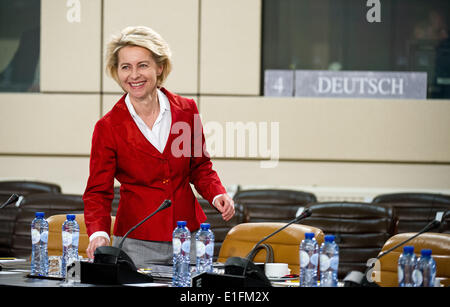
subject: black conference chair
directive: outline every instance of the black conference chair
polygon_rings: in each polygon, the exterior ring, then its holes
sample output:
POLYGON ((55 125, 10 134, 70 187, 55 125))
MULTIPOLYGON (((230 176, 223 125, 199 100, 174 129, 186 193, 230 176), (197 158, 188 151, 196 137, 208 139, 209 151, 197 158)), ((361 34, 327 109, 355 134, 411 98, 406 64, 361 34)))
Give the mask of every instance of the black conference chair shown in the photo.
POLYGON ((436 217, 436 213, 440 211, 448 213, 446 218, 444 218, 440 228, 433 231, 437 232, 450 233, 450 195, 429 193, 393 193, 389 194, 383 194, 375 197, 372 202, 374 204, 388 206, 394 209, 399 221, 398 226, 398 233, 413 232, 418 232, 436 217))
POLYGON ((301 191, 281 189, 262 189, 260 190, 242 190, 236 193, 233 199, 235 203, 243 206, 247 211, 249 218, 247 222, 287 222, 295 218, 299 208, 303 208, 310 203, 316 202, 316 196, 312 193, 301 191))
POLYGON ((25 197, 19 208, 12 237, 11 251, 11 255, 15 257, 28 257, 31 253, 31 242, 30 229, 32 220, 35 218, 35 213, 40 211, 45 213, 45 219, 53 215, 73 213, 74 214, 82 214, 84 211, 84 204, 81 195, 47 193, 39 193, 37 194, 31 194, 25 197))
POLYGON ((0 210, 0 255, 7 256, 12 256, 12 252, 11 250, 13 235, 17 218, 19 211, 18 207, 27 195, 39 193, 50 193, 61 194, 61 188, 58 184, 46 182, 36 181, 14 180, 8 181, 0 181, 0 204, 2 204, 9 199, 12 194, 16 194, 21 196, 17 202, 6 207, 0 210))
POLYGON ((363 272, 366 267, 367 260, 376 257, 387 239, 395 234, 397 221, 392 208, 374 205, 369 203, 349 202, 324 202, 311 204, 305 207, 312 210, 312 216, 299 222, 303 224, 316 227, 323 230, 325 235, 330 234, 335 235, 336 241, 340 250, 339 268, 338 277, 343 279, 350 271, 358 271, 363 272))

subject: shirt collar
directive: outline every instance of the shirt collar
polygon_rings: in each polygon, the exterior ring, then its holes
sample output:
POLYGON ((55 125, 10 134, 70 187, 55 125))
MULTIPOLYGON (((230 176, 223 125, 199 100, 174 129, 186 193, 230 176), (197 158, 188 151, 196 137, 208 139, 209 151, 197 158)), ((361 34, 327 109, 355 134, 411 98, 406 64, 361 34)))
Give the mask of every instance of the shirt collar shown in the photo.
MULTIPOLYGON (((170 105, 167 96, 159 89, 157 89, 157 92, 160 109, 160 114, 162 114, 166 111, 170 111, 170 105)), ((129 96, 128 92, 125 98, 125 102, 128 109, 133 118, 135 118, 139 117, 136 112, 133 106, 129 97, 129 96)))
POLYGON ((161 114, 165 112, 166 111, 170 111, 170 106, 169 101, 166 95, 159 89, 157 89, 158 99, 160 107, 160 112, 161 114))

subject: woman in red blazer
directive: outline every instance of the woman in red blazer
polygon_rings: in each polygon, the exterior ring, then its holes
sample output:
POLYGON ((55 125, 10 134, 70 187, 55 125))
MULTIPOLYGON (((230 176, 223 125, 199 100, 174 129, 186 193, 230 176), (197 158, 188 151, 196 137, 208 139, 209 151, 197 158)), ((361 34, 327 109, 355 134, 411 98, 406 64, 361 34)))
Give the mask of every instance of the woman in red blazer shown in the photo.
MULTIPOLYGON (((158 244, 155 250, 160 250, 160 244, 171 246, 172 233, 178 220, 187 220, 187 227, 192 231, 197 230, 206 217, 196 199, 190 185, 191 182, 200 194, 221 212, 224 220, 229 220, 234 214, 234 203, 227 194, 204 149, 205 141, 195 101, 171 93, 161 86, 171 70, 170 51, 166 43, 156 32, 146 27, 128 27, 109 43, 107 53, 107 71, 126 92, 110 111, 97 122, 93 134, 90 161, 90 173, 83 199, 85 204, 85 221, 90 241, 87 252, 90 259, 98 246, 109 245, 109 237, 111 204, 114 196, 114 177, 121 183, 120 200, 114 227, 114 236, 121 237, 132 227, 151 213, 166 199, 172 200, 172 206, 158 213, 130 234, 129 238, 142 241, 142 244, 158 244)), ((125 243, 124 249, 133 259, 133 251, 127 251, 125 243)), ((172 254, 161 255, 171 260, 172 254)))

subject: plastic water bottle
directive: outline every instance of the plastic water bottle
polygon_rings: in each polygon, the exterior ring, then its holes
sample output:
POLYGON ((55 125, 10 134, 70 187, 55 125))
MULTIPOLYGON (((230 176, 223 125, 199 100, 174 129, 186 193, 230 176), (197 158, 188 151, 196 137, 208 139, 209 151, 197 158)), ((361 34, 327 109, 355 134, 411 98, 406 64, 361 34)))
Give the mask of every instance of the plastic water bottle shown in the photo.
POLYGON ((173 276, 172 285, 175 287, 188 287, 191 285, 190 266, 189 268, 190 260, 190 242, 191 238, 189 229, 186 226, 186 221, 178 221, 175 229, 173 233, 173 276))
POLYGON ((433 251, 430 249, 421 249, 421 257, 417 261, 416 270, 414 276, 413 274, 415 286, 420 287, 434 287, 435 283, 436 271, 436 265, 435 261, 431 255, 433 251))
POLYGON ((214 235, 210 228, 210 223, 203 223, 200 226, 200 230, 196 234, 196 269, 197 273, 208 272, 213 272, 213 265, 214 243, 214 235))
POLYGON ((31 224, 32 251, 31 260, 31 275, 48 276, 48 232, 49 226, 48 222, 44 218, 44 212, 35 212, 35 218, 31 224))
POLYGON ((80 229, 78 224, 75 219, 75 215, 71 214, 67 214, 66 219, 62 226, 62 244, 63 248, 61 264, 61 269, 62 277, 66 277, 67 266, 78 259, 78 253, 79 237, 80 229))
POLYGON ((414 253, 414 246, 404 246, 403 251, 399 258, 398 263, 398 277, 399 287, 414 287, 414 283, 413 278, 414 272, 416 265, 416 257, 414 253))
POLYGON ((305 233, 305 239, 301 242, 300 247, 299 257, 300 267, 300 287, 317 287, 317 278, 319 255, 319 248, 317 243, 314 237, 314 233, 305 233))
POLYGON ((339 250, 338 246, 335 242, 335 235, 326 235, 325 238, 324 243, 322 243, 320 250, 320 283, 321 287, 337 287, 338 279, 339 250))

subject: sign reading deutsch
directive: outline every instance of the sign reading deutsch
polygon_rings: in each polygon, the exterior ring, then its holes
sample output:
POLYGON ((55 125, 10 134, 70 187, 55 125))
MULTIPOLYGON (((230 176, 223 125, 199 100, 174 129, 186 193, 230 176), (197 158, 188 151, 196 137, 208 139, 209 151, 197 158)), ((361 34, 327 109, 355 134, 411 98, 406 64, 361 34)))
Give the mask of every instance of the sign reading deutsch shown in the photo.
POLYGON ((306 70, 295 70, 295 96, 300 97, 338 97, 343 98, 347 97, 368 98, 390 98, 413 99, 426 99, 427 87, 427 73, 423 72, 381 72, 359 71, 328 71, 306 70))

